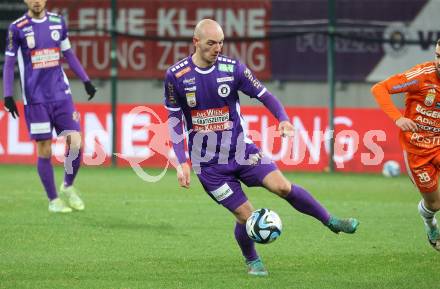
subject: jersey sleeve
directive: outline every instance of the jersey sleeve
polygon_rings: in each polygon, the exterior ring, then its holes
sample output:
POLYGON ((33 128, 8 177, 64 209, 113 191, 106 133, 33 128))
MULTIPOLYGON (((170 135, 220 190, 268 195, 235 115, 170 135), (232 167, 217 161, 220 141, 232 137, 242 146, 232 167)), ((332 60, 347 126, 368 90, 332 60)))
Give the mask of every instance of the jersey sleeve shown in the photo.
POLYGON ((168 125, 170 136, 172 142, 172 146, 178 161, 181 164, 187 161, 186 157, 185 148, 184 142, 185 136, 183 129, 183 112, 179 105, 177 101, 177 93, 175 79, 173 74, 168 70, 165 77, 164 86, 164 104, 168 112, 168 125))
POLYGON ((407 72, 394 75, 385 80, 375 84, 372 88, 371 91, 376 101, 382 110, 394 121, 402 117, 402 115, 398 108, 393 104, 391 96, 392 94, 409 92, 410 93, 420 90, 422 80, 411 72, 411 70, 407 72))
POLYGON ((6 41, 5 56, 16 56, 19 46, 19 42, 18 31, 16 27, 12 24, 11 24, 8 29, 6 41))
POLYGON ((177 89, 174 76, 170 71, 167 71, 165 78, 164 85, 164 104, 168 111, 176 111, 180 110, 180 107, 177 101, 177 89))
POLYGON ((61 42, 60 47, 61 51, 65 51, 70 49, 71 48, 71 44, 69 39, 68 36, 68 30, 67 25, 65 21, 64 17, 60 16, 61 20, 61 42))
POLYGON ((255 77, 250 69, 240 62, 238 62, 236 73, 236 77, 238 81, 237 83, 238 87, 236 88, 252 98, 257 98, 262 96, 267 90, 265 86, 255 77))

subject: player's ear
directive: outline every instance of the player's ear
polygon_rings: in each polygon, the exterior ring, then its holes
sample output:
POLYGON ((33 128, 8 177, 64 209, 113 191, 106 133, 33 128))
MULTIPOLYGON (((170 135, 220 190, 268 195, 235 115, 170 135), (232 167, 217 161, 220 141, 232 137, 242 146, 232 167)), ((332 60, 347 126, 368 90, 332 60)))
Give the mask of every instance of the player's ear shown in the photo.
POLYGON ((196 44, 201 40, 195 36, 193 36, 193 42, 194 46, 198 45, 196 44))

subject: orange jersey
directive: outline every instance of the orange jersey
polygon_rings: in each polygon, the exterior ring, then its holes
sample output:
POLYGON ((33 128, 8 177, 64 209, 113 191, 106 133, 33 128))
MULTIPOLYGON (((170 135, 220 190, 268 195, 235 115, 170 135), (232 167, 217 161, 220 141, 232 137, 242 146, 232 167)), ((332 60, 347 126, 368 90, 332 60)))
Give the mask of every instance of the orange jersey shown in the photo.
POLYGON ((400 141, 405 150, 413 154, 422 155, 430 154, 439 149, 440 149, 440 80, 434 62, 427 62, 415 66, 404 73, 394 75, 385 80, 375 84, 371 90, 377 102, 384 112, 394 121, 403 116, 393 103, 390 94, 405 93, 405 108, 404 117, 411 119, 418 125, 418 132, 407 131, 407 132, 400 131, 400 141))

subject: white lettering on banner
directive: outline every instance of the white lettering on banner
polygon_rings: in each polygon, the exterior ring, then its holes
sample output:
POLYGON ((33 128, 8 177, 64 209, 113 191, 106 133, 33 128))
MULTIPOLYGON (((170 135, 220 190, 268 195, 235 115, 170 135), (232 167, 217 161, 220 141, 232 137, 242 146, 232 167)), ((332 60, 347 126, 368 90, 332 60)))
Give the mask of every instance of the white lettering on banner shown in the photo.
POLYGON ((239 9, 224 9, 220 8, 214 9, 206 9, 202 8, 195 11, 196 19, 188 19, 187 13, 187 9, 169 8, 159 8, 157 17, 158 21, 157 34, 159 36, 167 36, 176 37, 174 36, 191 37, 193 34, 193 28, 196 23, 202 19, 206 18, 210 18, 218 21, 223 28, 226 37, 237 36, 260 37, 264 37, 266 33, 264 22, 266 15, 266 10, 261 8, 239 9))
MULTIPOLYGON (((80 8, 78 12, 78 27, 81 32, 70 32, 71 35, 92 36, 99 36, 108 35, 107 31, 111 30, 111 8, 80 8)), ((143 36, 146 34, 144 22, 145 24, 146 8, 121 8, 117 10, 117 31, 120 33, 127 33, 132 35, 143 36)))
MULTIPOLYGON (((350 133, 347 131, 340 131, 335 137, 335 151, 333 159, 338 167, 339 168, 343 168, 343 163, 352 160, 355 152, 356 153, 359 142, 359 137, 357 133, 355 134, 350 133), (347 148, 344 154, 343 148, 346 144, 347 148)), ((334 118, 334 125, 344 125, 348 127, 352 127, 352 121, 350 118, 343 116, 339 116, 334 118)), ((325 146, 327 154, 330 150, 330 141, 331 139, 329 134, 330 132, 328 127, 325 134, 326 136, 325 146)))
MULTIPOLYGON (((193 34, 193 28, 196 23, 202 19, 209 18, 216 20, 222 25, 226 38, 231 37, 264 37, 266 34, 265 24, 266 10, 261 8, 237 9, 221 9, 201 8, 195 10, 196 18, 193 20, 188 18, 186 9, 170 8, 159 8, 157 17, 158 21, 157 35, 163 37, 191 37, 193 34)), ((255 41, 248 43, 225 43, 222 52, 232 58, 239 59, 246 63, 251 70, 255 72, 262 72, 266 67, 265 43, 261 41, 255 41)), ((164 49, 157 64, 157 69, 164 70, 189 54, 192 48, 192 43, 182 42, 162 41, 157 44, 164 49)))
POLYGON ((296 162, 301 162, 304 155, 300 150, 303 146, 300 145, 300 140, 302 140, 306 146, 310 154, 309 164, 315 164, 319 163, 320 159, 321 145, 322 140, 321 123, 321 117, 314 117, 313 122, 312 139, 309 138, 308 133, 304 126, 299 117, 293 117, 293 123, 295 132, 299 132, 301 137, 302 138, 294 137, 293 154, 293 160, 296 162))
POLYGON ((105 155, 111 156, 112 150, 112 115, 109 113, 105 114, 105 121, 106 119, 105 128, 99 119, 97 114, 93 112, 85 112, 84 115, 84 140, 85 144, 84 155, 91 156, 96 152, 95 145, 97 143, 104 148, 105 155))
POLYGON ((150 149, 145 143, 149 140, 148 131, 144 128, 151 124, 151 116, 146 114, 124 114, 122 117, 122 127, 124 128, 122 132, 122 155, 130 157, 137 157, 148 159, 152 154, 150 149), (135 145, 134 142, 145 142, 141 145, 135 145), (142 127, 137 129, 134 127, 142 127))
MULTIPOLYGON (((279 152, 276 154, 273 153, 273 149, 274 131, 270 133, 268 132, 270 128, 268 124, 268 117, 266 116, 262 116, 261 119, 261 137, 262 141, 261 144, 261 148, 263 152, 263 154, 267 156, 274 161, 278 161, 282 159, 286 155, 288 148, 288 138, 282 138, 281 148, 279 152), (271 147, 267 146, 270 141, 271 147), (269 136, 267 135, 270 134, 269 136)), ((276 127, 271 127, 274 128, 276 127)))
MULTIPOLYGON (((74 50, 80 57, 81 61, 86 69, 91 63, 91 66, 99 70, 103 70, 109 67, 110 63, 110 40, 99 41, 82 40, 78 40, 73 42, 72 46, 74 50), (89 61, 88 55, 92 56, 89 61)), ((121 42, 117 50, 117 59, 122 69, 132 69, 138 71, 146 69, 147 62, 145 51, 145 43, 142 41, 136 40, 131 42, 125 41, 121 42)))
POLYGON ((384 158, 384 152, 382 148, 373 141, 373 138, 376 137, 378 141, 382 142, 386 141, 386 135, 384 131, 380 130, 372 130, 365 133, 363 140, 364 144, 374 155, 373 159, 370 157, 371 153, 361 153, 361 160, 362 164, 367 165, 379 165, 382 161, 384 158))
POLYGON ((20 141, 19 139, 20 135, 19 130, 19 120, 13 118, 9 113, 8 122, 8 126, 7 137, 8 135, 7 144, 7 150, 8 154, 13 155, 32 155, 34 152, 34 144, 30 141, 20 141))
POLYGON ((336 134, 335 140, 334 151, 334 156, 333 158, 337 168, 344 168, 344 163, 352 160, 354 155, 358 148, 359 144, 359 136, 357 132, 353 130, 342 130, 336 134), (343 149, 346 148, 346 150, 343 149))
MULTIPOLYGON (((6 154, 5 153, 5 151, 3 146, 0 142, 0 155, 6 154)), ((5 115, 5 112, 4 111, 0 111, 0 122, 1 120, 5 115)))
MULTIPOLYGON (((247 65, 253 72, 259 72, 265 69, 266 65, 266 56, 264 51, 265 47, 263 42, 256 41, 251 43, 225 43, 223 47, 223 53, 234 59, 240 59, 247 63, 247 65)), ((169 41, 159 41, 157 45, 163 50, 157 64, 157 69, 161 70, 165 70, 170 66, 188 55, 193 47, 191 43, 177 41, 173 42, 169 41)))
POLYGON ((59 137, 58 138, 55 130, 52 130, 52 135, 53 139, 56 139, 56 142, 51 144, 52 153, 58 161, 62 162, 62 160, 63 162, 65 157, 66 145, 65 138, 61 136, 59 137))

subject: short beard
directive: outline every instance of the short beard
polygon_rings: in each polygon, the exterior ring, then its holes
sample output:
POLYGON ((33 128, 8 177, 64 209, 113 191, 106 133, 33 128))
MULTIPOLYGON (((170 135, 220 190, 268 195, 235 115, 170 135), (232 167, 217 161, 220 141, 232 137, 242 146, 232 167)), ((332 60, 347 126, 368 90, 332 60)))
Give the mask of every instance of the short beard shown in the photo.
POLYGON ((30 9, 28 10, 30 10, 32 15, 34 16, 32 17, 41 18, 44 14, 45 9, 44 7, 40 10, 42 11, 37 12, 36 10, 30 9))

